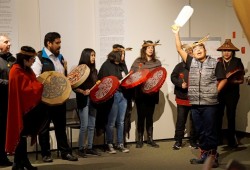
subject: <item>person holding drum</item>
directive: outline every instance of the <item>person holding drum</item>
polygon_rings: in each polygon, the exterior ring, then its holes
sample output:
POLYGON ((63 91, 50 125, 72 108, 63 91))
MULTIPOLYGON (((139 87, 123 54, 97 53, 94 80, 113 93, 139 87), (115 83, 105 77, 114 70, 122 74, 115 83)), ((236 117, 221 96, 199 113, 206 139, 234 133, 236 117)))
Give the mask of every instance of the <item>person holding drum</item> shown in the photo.
MULTIPOLYGON (((123 133, 124 135, 124 120, 127 107, 127 100, 124 93, 124 89, 122 87, 118 87, 118 89, 115 93, 113 97, 104 103, 105 104, 110 105, 109 110, 106 127, 106 141, 108 145, 108 152, 112 154, 116 153, 116 151, 113 144, 114 143, 113 138, 114 128, 116 125, 117 131, 117 149, 122 152, 126 153, 130 150, 124 147, 123 133)), ((108 58, 107 59, 102 65, 100 69, 98 74, 98 78, 101 79, 107 76, 114 76, 118 79, 121 80, 127 73, 128 75, 128 70, 126 65, 125 62, 125 52, 124 47, 120 45, 122 47, 120 48, 115 48, 108 54, 108 58)))
POLYGON ((7 154, 5 151, 6 131, 7 112, 8 106, 8 87, 9 71, 11 66, 16 59, 12 55, 10 52, 10 48, 11 44, 9 39, 8 37, 4 35, 0 35, 0 94, 1 92, 0 99, 0 104, 1 102, 0 111, 0 166, 11 166, 13 163, 8 159, 7 154))
POLYGON ((235 57, 235 52, 240 50, 232 44, 231 39, 226 39, 224 43, 216 50, 222 52, 222 57, 218 59, 221 60, 223 64, 224 71, 225 71, 228 79, 228 83, 226 85, 222 90, 219 95, 219 103, 218 124, 218 134, 219 144, 223 143, 222 125, 225 107, 226 109, 227 121, 227 125, 228 127, 227 132, 228 146, 234 148, 238 146, 238 142, 235 133, 235 124, 236 110, 237 104, 239 100, 240 95, 239 93, 240 89, 239 85, 243 83, 244 81, 244 73, 245 75, 243 63, 240 58, 235 57), (234 73, 235 74, 230 74, 230 73, 234 73))
MULTIPOLYGON (((46 125, 39 135, 39 143, 41 147, 41 151, 42 157, 44 162, 52 162, 53 160, 51 156, 50 147, 49 128, 51 121, 53 122, 56 136, 58 149, 60 150, 62 159, 72 161, 77 161, 78 159, 77 157, 72 155, 72 151, 68 143, 66 132, 66 103, 64 102, 59 105, 49 105, 48 103, 44 109, 43 108, 44 112, 48 113, 48 120, 46 125)), ((67 69, 66 62, 63 57, 60 53, 61 43, 61 37, 59 33, 55 32, 50 32, 45 35, 44 42, 44 47, 42 51, 38 52, 38 56, 36 58, 35 62, 32 67, 37 77, 44 72, 49 71, 56 71, 62 74, 67 74, 67 69)))
POLYGON ((176 48, 179 54, 182 58, 185 63, 186 63, 186 67, 189 71, 189 78, 188 95, 191 106, 191 111, 194 125, 199 137, 199 145, 201 152, 199 158, 194 158, 190 160, 190 164, 203 164, 208 157, 212 156, 213 159, 212 164, 213 168, 219 167, 217 148, 216 118, 218 110, 218 93, 220 92, 227 82, 225 72, 223 69, 222 63, 211 57, 206 55, 206 50, 205 45, 201 42, 196 42, 192 45, 193 47, 193 57, 187 54, 181 47, 181 43, 179 33, 179 27, 176 29, 171 28, 174 33, 175 37, 175 42, 176 48))
POLYGON ((96 109, 96 104, 95 104, 91 101, 89 96, 90 92, 90 90, 96 83, 98 78, 97 77, 97 70, 95 66, 95 60, 96 54, 94 50, 90 48, 86 48, 82 51, 78 66, 79 65, 85 64, 89 67, 90 71, 90 72, 86 80, 74 90, 76 93, 77 106, 79 111, 80 124, 79 139, 78 143, 79 147, 79 154, 84 157, 86 157, 86 155, 93 155, 100 156, 100 153, 93 149, 93 141, 95 128, 96 114, 97 110, 96 109), (88 140, 87 147, 85 147, 85 141, 86 135, 88 140))
POLYGON ((12 170, 35 170, 38 168, 32 166, 28 158, 27 151, 27 136, 31 136, 31 142, 33 145, 36 140, 37 135, 40 129, 44 124, 46 120, 46 117, 42 111, 43 107, 41 100, 43 89, 43 85, 37 80, 35 75, 30 66, 34 63, 36 54, 35 50, 31 47, 27 46, 22 46, 20 52, 16 54, 17 58, 16 63, 11 67, 9 77, 9 100, 7 121, 6 144, 6 151, 9 153, 14 154, 14 162, 12 170))
MULTIPOLYGON (((159 91, 149 95, 142 92, 141 87, 141 85, 139 85, 135 87, 135 102, 137 110, 137 127, 138 139, 136 144, 136 148, 142 148, 143 146, 143 140, 144 128, 145 120, 146 120, 147 142, 148 145, 157 148, 160 146, 154 142, 153 137, 153 116, 155 108, 155 105, 158 104, 159 100, 159 91)), ((140 57, 137 58, 134 62, 131 67, 131 70, 135 72, 139 70, 140 69, 147 69, 152 70, 156 68, 161 67, 161 61, 156 58, 155 47, 155 46, 160 45, 159 42, 153 42, 150 40, 146 41, 145 40, 140 51, 140 57)))

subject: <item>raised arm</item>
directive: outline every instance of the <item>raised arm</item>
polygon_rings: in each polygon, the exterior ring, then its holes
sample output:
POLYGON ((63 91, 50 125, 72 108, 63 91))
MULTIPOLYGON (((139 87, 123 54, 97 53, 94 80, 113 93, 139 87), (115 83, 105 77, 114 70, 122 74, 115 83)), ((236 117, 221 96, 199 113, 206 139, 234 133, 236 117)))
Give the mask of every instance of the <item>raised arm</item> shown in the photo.
POLYGON ((172 30, 174 33, 175 37, 176 47, 177 51, 185 63, 186 63, 187 57, 187 53, 182 49, 182 45, 179 34, 179 27, 177 28, 172 28, 172 30))

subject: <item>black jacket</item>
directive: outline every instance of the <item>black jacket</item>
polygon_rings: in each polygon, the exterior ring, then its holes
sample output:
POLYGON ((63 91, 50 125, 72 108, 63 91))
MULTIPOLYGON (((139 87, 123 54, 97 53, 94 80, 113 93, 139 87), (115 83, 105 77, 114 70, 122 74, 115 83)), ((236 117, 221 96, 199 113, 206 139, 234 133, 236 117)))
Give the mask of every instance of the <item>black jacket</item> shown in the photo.
POLYGON ((188 98, 187 94, 188 92, 188 88, 184 89, 182 87, 183 79, 184 79, 185 82, 188 83, 188 75, 189 73, 185 66, 185 63, 183 62, 179 63, 175 66, 175 67, 171 74, 171 80, 174 85, 175 85, 174 94, 175 94, 177 98, 185 100, 189 99, 188 98), (181 74, 185 75, 184 76, 184 78, 182 79, 180 75, 181 74))

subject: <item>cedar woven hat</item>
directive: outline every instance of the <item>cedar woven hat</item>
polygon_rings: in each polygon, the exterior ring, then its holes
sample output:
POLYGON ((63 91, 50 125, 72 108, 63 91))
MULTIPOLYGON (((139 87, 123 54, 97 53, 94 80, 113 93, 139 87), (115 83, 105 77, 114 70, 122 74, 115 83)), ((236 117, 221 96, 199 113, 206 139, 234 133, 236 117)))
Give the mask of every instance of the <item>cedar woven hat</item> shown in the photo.
POLYGON ((231 39, 226 39, 223 45, 222 45, 216 50, 218 51, 222 51, 226 50, 233 51, 239 51, 239 49, 232 44, 231 39))

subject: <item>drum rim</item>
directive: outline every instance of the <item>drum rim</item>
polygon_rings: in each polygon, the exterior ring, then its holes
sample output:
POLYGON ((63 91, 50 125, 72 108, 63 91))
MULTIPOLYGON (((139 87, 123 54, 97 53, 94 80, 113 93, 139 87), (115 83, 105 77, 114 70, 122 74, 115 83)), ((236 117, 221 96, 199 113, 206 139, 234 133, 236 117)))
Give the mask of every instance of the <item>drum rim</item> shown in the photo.
POLYGON ((149 73, 148 78, 144 83, 143 83, 141 88, 143 92, 147 94, 151 94, 156 92, 159 91, 159 90, 162 86, 164 83, 167 77, 167 72, 165 68, 163 67, 159 67, 157 68, 156 68, 149 73), (148 80, 149 80, 156 71, 158 71, 161 70, 166 74, 164 74, 165 76, 159 81, 158 81, 157 85, 149 90, 145 90, 144 87, 147 81, 148 80))
POLYGON ((83 75, 83 78, 79 80, 79 81, 74 84, 71 83, 71 81, 69 81, 71 85, 71 86, 74 90, 76 88, 86 81, 86 80, 89 76, 90 72, 90 68, 85 64, 80 64, 82 65, 79 65, 72 70, 70 70, 72 71, 68 74, 67 79, 69 79, 69 75, 72 74, 79 66, 83 67, 82 66, 86 67, 84 75, 86 73, 87 76, 85 78, 83 75))
POLYGON ((55 98, 51 99, 48 99, 44 97, 43 96, 42 94, 41 101, 44 103, 48 105, 54 106, 56 105, 60 105, 64 103, 70 96, 72 89, 69 81, 65 75, 56 71, 47 71, 45 72, 44 72, 37 78, 39 82, 43 81, 44 80, 41 76, 48 74, 54 74, 62 76, 66 80, 67 84, 67 87, 65 88, 69 88, 68 91, 64 92, 60 97, 61 101, 60 102, 55 100, 55 98))
POLYGON ((101 99, 94 98, 95 94, 98 89, 98 88, 101 83, 97 84, 99 85, 97 85, 91 90, 90 95, 89 94, 91 100, 95 103, 102 103, 109 100, 111 98, 112 98, 115 93, 119 87, 120 84, 118 78, 115 76, 110 75, 110 76, 103 77, 101 80, 101 82, 105 79, 108 78, 112 78, 110 79, 115 80, 115 84, 116 86, 112 91, 111 93, 110 91, 106 94, 112 93, 108 96, 110 97, 105 98, 101 98, 101 99))
POLYGON ((121 86, 127 89, 129 89, 137 86, 145 82, 150 72, 150 70, 148 69, 142 69, 134 72, 128 77, 122 81, 121 86), (145 74, 143 78, 137 81, 137 83, 134 82, 134 83, 129 84, 125 84, 127 79, 134 74, 138 72, 138 71, 145 72, 144 74, 145 74))

